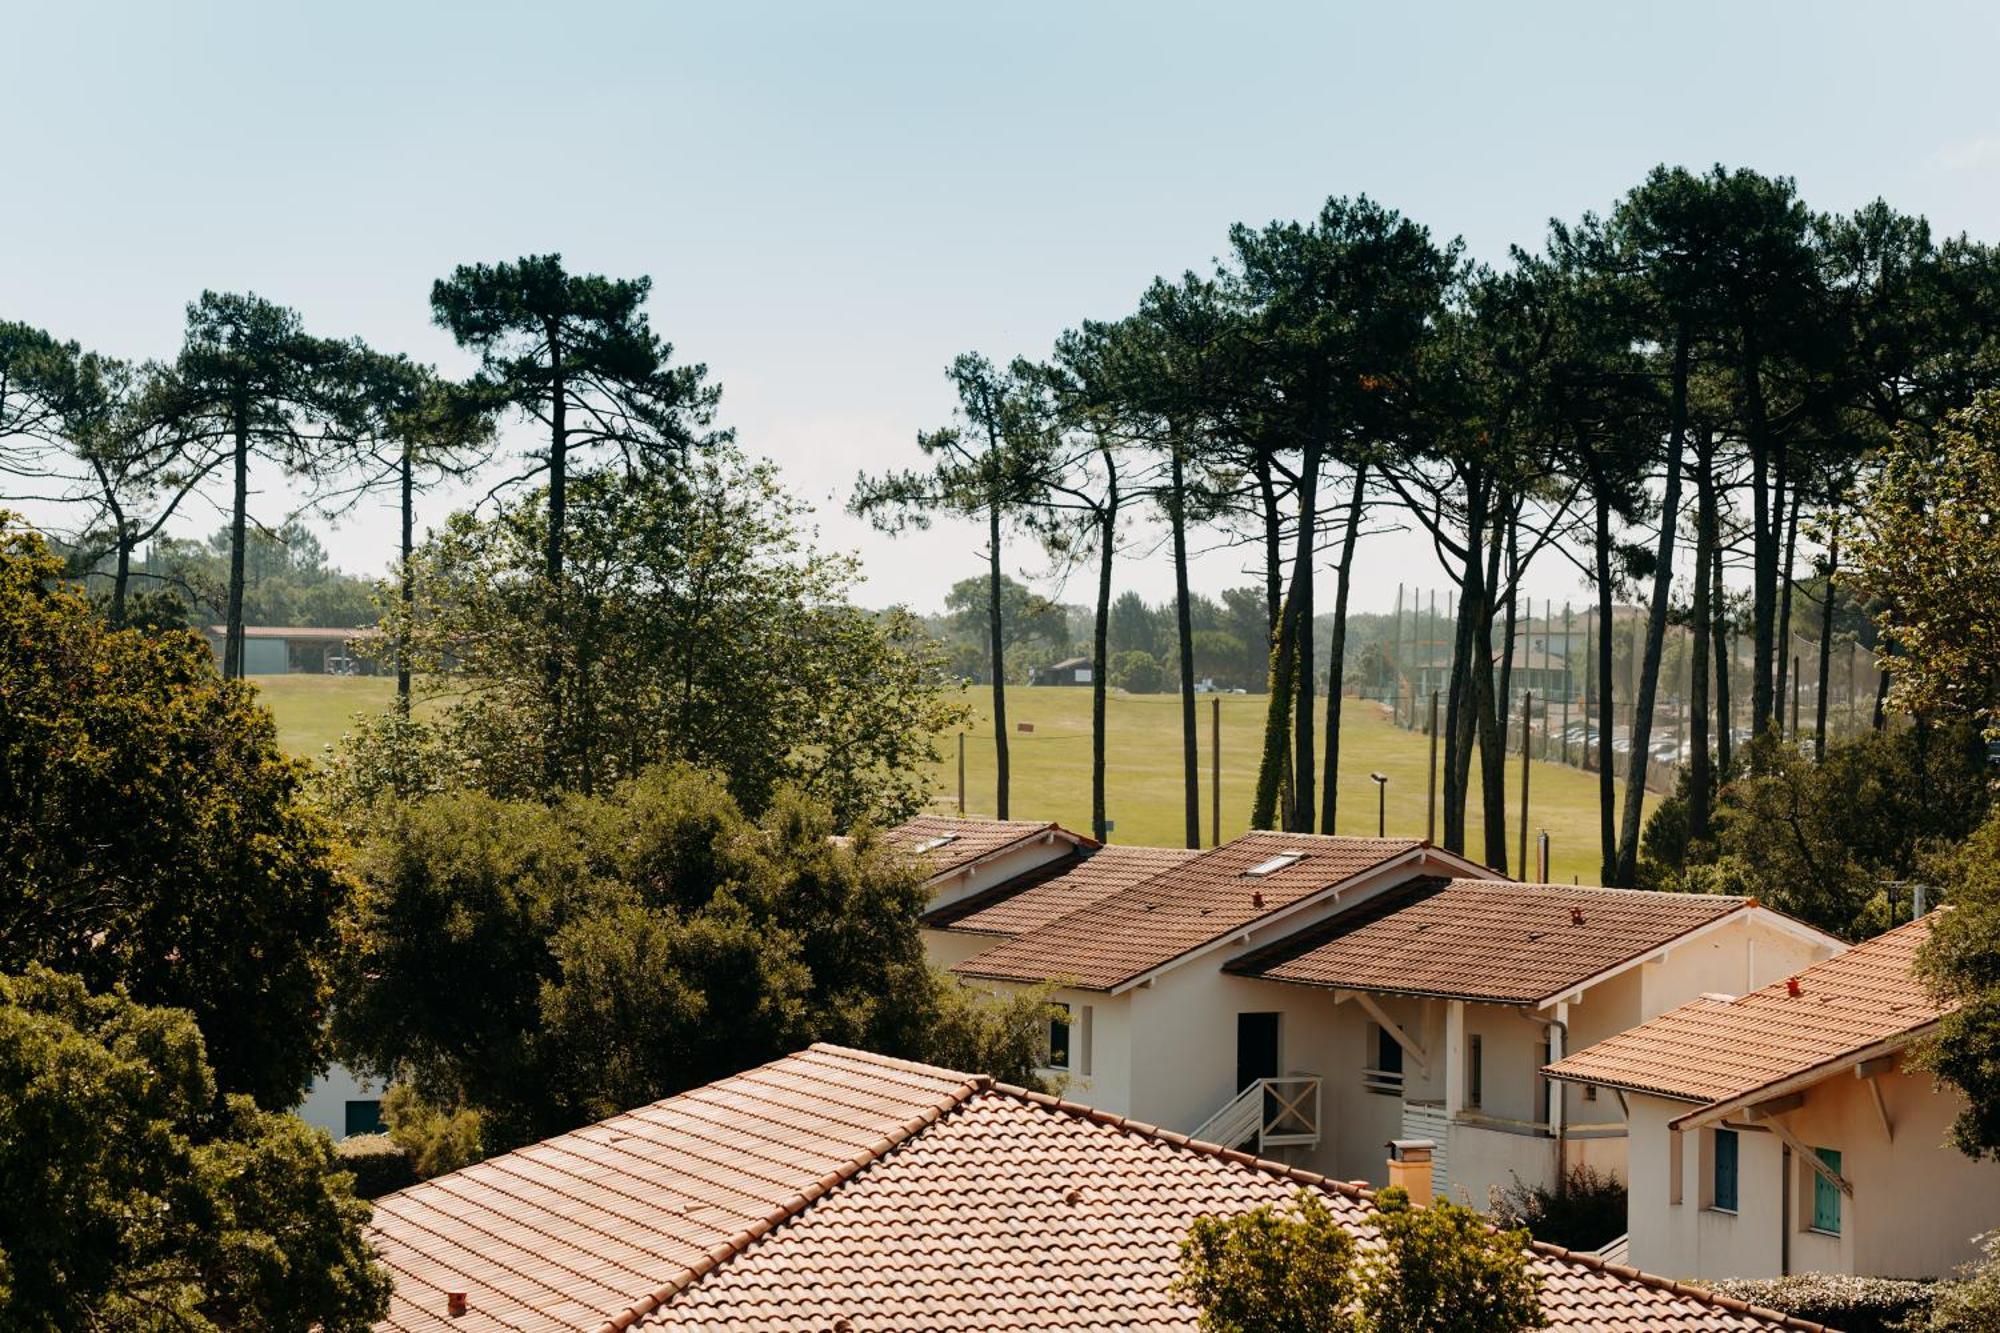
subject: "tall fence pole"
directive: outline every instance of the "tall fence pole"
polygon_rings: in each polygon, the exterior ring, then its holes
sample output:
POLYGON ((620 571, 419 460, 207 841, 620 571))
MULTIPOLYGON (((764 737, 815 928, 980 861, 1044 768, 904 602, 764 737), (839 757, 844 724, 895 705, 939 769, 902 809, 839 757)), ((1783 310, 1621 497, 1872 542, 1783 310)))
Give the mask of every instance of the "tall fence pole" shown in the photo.
POLYGON ((962 817, 966 812, 966 739, 964 731, 959 731, 958 736, 957 792, 957 802, 958 814, 962 817))

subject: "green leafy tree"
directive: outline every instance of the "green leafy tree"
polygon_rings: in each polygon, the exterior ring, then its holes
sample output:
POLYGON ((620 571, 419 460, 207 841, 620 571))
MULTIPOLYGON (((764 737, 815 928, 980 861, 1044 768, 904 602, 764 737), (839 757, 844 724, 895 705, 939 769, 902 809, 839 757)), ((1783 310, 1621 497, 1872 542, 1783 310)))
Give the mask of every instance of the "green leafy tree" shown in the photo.
POLYGON ((960 423, 919 434, 917 445, 925 460, 924 468, 858 477, 850 509, 888 532, 927 527, 934 514, 951 514, 983 521, 987 538, 986 608, 988 660, 994 717, 997 816, 1005 820, 1009 815, 1010 765, 1005 693, 1007 633, 1002 541, 1006 530, 1035 499, 1038 485, 1028 462, 1033 452, 1017 449, 1017 439, 1031 419, 1030 398, 1013 369, 1002 370, 981 354, 967 353, 956 358, 946 372, 958 395, 960 423))
POLYGON ((353 1197, 327 1137, 292 1117, 259 1110, 246 1096, 219 1098, 196 1025, 185 1012, 141 1005, 120 994, 92 996, 79 980, 32 966, 23 976, 0 976, 0 1190, 12 1203, 0 1211, 0 1324, 19 1330, 182 1330, 186 1333, 364 1333, 387 1312, 390 1276, 374 1263, 363 1233, 369 1209, 353 1197))
POLYGON ((110 629, 83 600, 54 581, 60 567, 38 537, 0 524, 0 747, 0 866, 6 866, 7 891, 0 894, 0 971, 40 963, 80 975, 97 990, 122 985, 140 1002, 188 1009, 199 1024, 221 1086, 276 1110, 293 1104, 320 1063, 320 1017, 338 921, 351 887, 338 868, 330 831, 302 795, 306 767, 281 755, 271 719, 246 686, 218 679, 209 648, 194 634, 147 635, 110 629))
POLYGON ((1923 1054, 1930 1069, 1963 1093, 1967 1101, 1951 1128, 1951 1141, 1967 1156, 2000 1158, 2000 818, 1991 818, 1958 848, 1934 861, 1930 869, 1953 909, 1938 915, 1919 959, 1919 969, 1939 999, 1954 1005, 1923 1054))
POLYGON ((1111 682, 1118 688, 1132 693, 1149 694, 1158 693, 1164 682, 1164 672, 1158 659, 1148 652, 1132 650, 1120 653, 1111 660, 1111 682))
POLYGON ((244 586, 250 524, 250 470, 253 460, 270 461, 291 475, 321 481, 337 469, 343 456, 334 445, 343 411, 351 409, 354 364, 348 344, 306 335, 297 313, 256 296, 206 292, 188 307, 184 347, 171 364, 152 368, 135 411, 143 428, 160 433, 194 470, 229 469, 232 480, 223 675, 233 679, 243 675, 244 586))
POLYGON ((653 331, 643 307, 650 293, 651 278, 623 280, 567 272, 558 254, 491 264, 462 265, 432 286, 431 303, 435 322, 483 360, 472 389, 494 407, 508 407, 547 430, 547 445, 529 452, 522 472, 504 485, 531 481, 546 488, 549 517, 543 536, 544 571, 552 583, 562 582, 568 533, 568 482, 574 467, 610 452, 629 470, 678 470, 698 450, 728 438, 710 429, 721 389, 706 383, 705 365, 670 365, 672 347, 653 331))
POLYGON ((1364 1258, 1360 1303, 1376 1331, 1403 1333, 1516 1333, 1548 1326, 1540 1308, 1539 1281, 1532 1268, 1531 1240, 1526 1230, 1500 1231, 1474 1210, 1440 1199, 1422 1207, 1412 1206, 1406 1192, 1394 1186, 1378 1195, 1376 1221, 1383 1247, 1364 1258))
POLYGON ((841 842, 826 807, 786 794, 752 823, 714 776, 685 768, 654 768, 601 797, 574 797, 554 805, 459 792, 384 809, 357 857, 365 888, 335 1027, 339 1050, 352 1063, 409 1085, 437 1115, 478 1111, 483 1146, 498 1149, 669 1095, 824 1039, 919 1058, 980 1056, 1008 1064, 988 1071, 1013 1078, 1038 1010, 964 1004, 952 980, 928 966, 916 921, 927 896, 913 864, 864 829, 841 842))
POLYGON ((1318 1195, 1301 1189, 1286 1210, 1265 1206, 1229 1217, 1198 1217, 1180 1246, 1180 1272, 1173 1290, 1200 1307, 1200 1326, 1204 1333, 1360 1333, 1366 1327, 1357 1311, 1356 1241, 1318 1195))
POLYGON ((803 508, 778 487, 774 471, 717 448, 676 475, 599 473, 572 481, 565 578, 551 583, 540 560, 551 509, 546 494, 532 493, 488 518, 457 514, 417 553, 414 611, 384 620, 444 704, 429 724, 382 723, 339 761, 350 789, 376 789, 419 774, 427 784, 472 786, 508 797, 603 791, 658 761, 681 761, 719 770, 744 806, 761 811, 781 786, 794 785, 828 801, 844 825, 865 816, 900 819, 922 803, 938 736, 958 717, 935 647, 903 612, 873 615, 849 603, 855 564, 807 546, 803 508))
POLYGON ((1981 1260, 1962 1269, 1959 1279, 1939 1284, 1926 1320, 1905 1325, 1919 1333, 1991 1333, 2000 1328, 2000 1230, 1980 1236, 1981 1260))

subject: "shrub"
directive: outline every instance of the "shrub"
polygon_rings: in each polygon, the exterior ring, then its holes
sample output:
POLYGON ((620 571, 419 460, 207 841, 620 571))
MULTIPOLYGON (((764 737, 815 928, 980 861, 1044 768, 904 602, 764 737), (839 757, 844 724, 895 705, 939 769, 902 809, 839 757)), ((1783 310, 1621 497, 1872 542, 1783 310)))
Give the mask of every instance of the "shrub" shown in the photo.
POLYGON ((417 1178, 408 1155, 387 1133, 350 1136, 337 1142, 335 1151, 339 1167, 354 1176, 352 1190, 356 1197, 371 1200, 414 1184, 417 1178))
POLYGON ((1627 1230, 1627 1187, 1614 1177, 1581 1164, 1572 1167, 1556 1187, 1529 1186, 1516 1174, 1510 1187, 1494 1190, 1489 1205, 1499 1224, 1508 1228, 1525 1228, 1538 1240, 1572 1250, 1597 1250, 1627 1230))
POLYGON ((1938 1284, 1933 1293, 1934 1301, 1929 1311, 1928 1322, 1911 1321, 1909 1327, 1917 1333, 1989 1333, 2000 1326, 2000 1231, 1992 1231, 1979 1238, 1984 1261, 1966 1265, 1960 1271, 1959 1279, 1938 1284))
POLYGON ((1937 1288, 1937 1283, 1825 1273, 1803 1273, 1775 1279, 1738 1279, 1702 1283, 1712 1292, 1839 1329, 1846 1333, 1888 1333, 1908 1326, 1923 1329, 1937 1288))
POLYGON ((1129 650, 1118 654, 1111 660, 1109 674, 1111 684, 1130 693, 1144 694, 1159 693, 1164 681, 1164 672, 1158 659, 1142 650, 1129 650))

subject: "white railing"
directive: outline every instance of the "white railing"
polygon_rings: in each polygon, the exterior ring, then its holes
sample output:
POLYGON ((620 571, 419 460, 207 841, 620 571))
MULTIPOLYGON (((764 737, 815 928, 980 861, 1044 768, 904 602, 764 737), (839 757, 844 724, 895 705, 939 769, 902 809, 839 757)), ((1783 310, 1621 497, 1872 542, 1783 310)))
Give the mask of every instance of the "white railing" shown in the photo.
POLYGON ((1235 1147, 1254 1142, 1256 1151, 1283 1146, 1316 1146, 1319 1142, 1321 1079, 1313 1075, 1293 1075, 1255 1080, 1190 1134, 1195 1140, 1235 1147))

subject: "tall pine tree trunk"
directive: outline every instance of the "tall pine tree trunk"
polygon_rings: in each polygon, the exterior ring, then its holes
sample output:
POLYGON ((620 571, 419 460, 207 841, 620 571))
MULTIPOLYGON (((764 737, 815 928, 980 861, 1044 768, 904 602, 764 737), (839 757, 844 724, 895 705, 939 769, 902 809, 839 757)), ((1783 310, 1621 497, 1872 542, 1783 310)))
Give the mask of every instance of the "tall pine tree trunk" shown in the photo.
POLYGON ((1614 719, 1613 654, 1613 591, 1611 567, 1610 499, 1601 484, 1595 490, 1594 558, 1597 602, 1596 671, 1597 732, 1601 861, 1600 881, 1608 885, 1614 881, 1617 860, 1615 780, 1613 770, 1612 728, 1614 719))
POLYGON ((988 623, 996 765, 996 818, 1003 820, 1009 819, 1010 773, 1009 735, 1006 714, 1004 650, 1003 588, 1000 503, 995 496, 988 505, 989 567, 988 573, 989 589, 988 623))
POLYGON ((1796 544, 1800 498, 1795 485, 1787 503, 1779 598, 1776 673, 1776 707, 1779 732, 1796 742, 1797 738, 1790 734, 1795 728, 1787 712, 1788 691, 1796 689, 1797 682, 1792 679, 1791 663, 1793 644, 1791 624, 1796 544))
POLYGON ((1713 654, 1715 665, 1717 732, 1718 737, 1717 750, 1721 773, 1725 778, 1732 770, 1734 747, 1733 711, 1731 691, 1732 657, 1725 582, 1723 576, 1723 545, 1720 528, 1719 501, 1712 501, 1715 509, 1709 568, 1713 623, 1713 654))
POLYGON ((1100 445, 1100 452, 1106 468, 1107 488, 1102 506, 1098 511, 1099 571, 1093 635, 1092 668, 1092 803, 1093 836, 1103 842, 1107 837, 1107 814, 1105 790, 1107 747, 1107 720, 1108 628, 1111 602, 1119 500, 1116 464, 1111 450, 1100 445))
POLYGON ((245 638, 244 611, 249 443, 248 439, 247 404, 239 401, 234 407, 233 491, 230 530, 230 570, 227 598, 225 633, 224 678, 239 679, 245 674, 245 638))
POLYGON ((1636 860, 1641 832, 1651 729, 1672 587, 1672 571, 1681 484, 1681 457, 1685 446, 1687 385, 1689 365, 1688 330, 1683 326, 1676 333, 1666 480, 1663 494, 1651 606, 1648 610, 1644 653, 1636 686, 1627 781, 1614 887, 1631 887, 1636 881, 1636 860))
POLYGON ((1690 842, 1707 840, 1713 778, 1709 747, 1709 681, 1711 642, 1710 572, 1716 537, 1715 493, 1711 470, 1713 463, 1713 434, 1705 425, 1697 432, 1696 457, 1697 519, 1691 618, 1692 654, 1689 688, 1689 712, 1692 750, 1688 787, 1688 834, 1690 842))
POLYGON ((399 597, 402 615, 396 639, 398 710, 407 718, 411 705, 411 673, 409 661, 410 624, 414 601, 413 538, 414 516, 413 444, 404 441, 400 462, 400 580, 399 597))
POLYGON ((1485 863, 1502 876, 1508 875, 1505 726, 1495 694, 1495 654, 1492 638, 1502 539, 1497 531, 1490 542, 1476 604, 1471 681, 1481 763, 1481 786, 1485 863))
POLYGON ((1314 725, 1316 682, 1314 655, 1314 550, 1317 534, 1317 486, 1322 450, 1316 441, 1305 448, 1299 483, 1299 508, 1293 581, 1295 631, 1293 636, 1295 708, 1292 769, 1293 797, 1285 827, 1292 832, 1311 832, 1316 811, 1316 733, 1314 725))
POLYGON ((1330 834, 1336 833, 1339 753, 1343 698, 1342 688, 1346 641, 1346 622, 1353 562, 1365 497, 1367 465, 1357 466, 1346 520, 1338 566, 1338 583, 1328 657, 1329 677, 1325 742, 1323 791, 1321 799, 1320 832, 1330 834))
POLYGON ((1283 603, 1272 640, 1265 726, 1250 827, 1267 830, 1278 827, 1284 813, 1286 763, 1289 753, 1287 744, 1295 671, 1294 643, 1297 636, 1294 599, 1288 595, 1283 603))
POLYGON ((1200 848, 1200 813, 1196 706, 1186 534, 1187 499, 1184 460, 1180 442, 1175 440, 1171 463, 1171 517, 1181 700, 1185 847, 1192 849, 1200 848))

